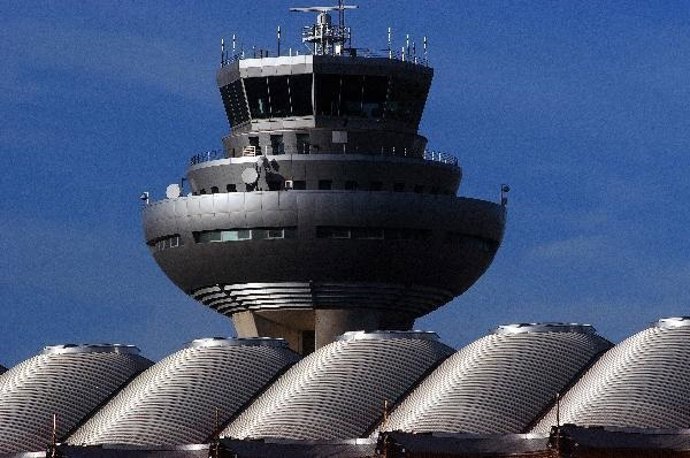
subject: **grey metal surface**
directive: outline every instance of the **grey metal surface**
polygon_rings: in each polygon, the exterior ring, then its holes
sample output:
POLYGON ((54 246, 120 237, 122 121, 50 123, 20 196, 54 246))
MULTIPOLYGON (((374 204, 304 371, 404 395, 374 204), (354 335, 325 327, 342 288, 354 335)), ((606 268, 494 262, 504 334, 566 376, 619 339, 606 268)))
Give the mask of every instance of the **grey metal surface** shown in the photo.
POLYGON ((489 435, 463 434, 415 434, 399 432, 387 432, 380 435, 378 450, 384 451, 388 442, 388 451, 393 456, 405 456, 405 453, 421 457, 479 457, 524 456, 544 452, 544 457, 554 457, 549 446, 549 434, 511 434, 489 435), (398 455, 391 453, 394 451, 402 455, 398 455))
POLYGON ((439 432, 454 433, 466 432, 480 434, 523 433, 541 412, 549 406, 557 393, 561 391, 598 355, 610 347, 611 343, 596 334, 593 328, 581 325, 552 323, 544 324, 533 323, 502 326, 493 334, 484 337, 461 349, 445 361, 432 373, 393 411, 388 419, 380 428, 385 431, 401 431, 413 433, 439 432))
POLYGON ((376 442, 368 439, 335 441, 247 441, 224 439, 220 441, 224 449, 237 458, 366 458, 375 456, 376 442))
POLYGON ((140 375, 72 435, 67 442, 74 445, 117 444, 150 445, 169 445, 207 442, 216 426, 216 414, 221 425, 228 421, 244 405, 280 372, 298 360, 299 356, 290 350, 283 341, 271 339, 232 339, 212 338, 193 341, 183 349, 167 357, 140 375))
POLYGON ((178 233, 182 242, 179 247, 155 252, 154 257, 166 274, 183 290, 223 313, 232 313, 245 309, 281 306, 280 301, 268 301, 275 291, 277 299, 288 299, 284 306, 318 306, 322 296, 327 307, 367 307, 379 302, 381 307, 395 306, 401 313, 420 315, 433 310, 470 287, 488 267, 502 238, 505 221, 505 207, 484 201, 454 197, 385 192, 286 191, 280 192, 227 193, 197 196, 160 201, 144 208, 145 238, 150 241, 178 233), (296 238, 275 240, 251 240, 221 243, 197 243, 193 233, 218 229, 296 227, 296 238), (422 240, 375 240, 318 238, 317 227, 375 227, 425 232, 422 240), (259 291, 253 284, 263 284, 276 290, 259 291), (250 293, 257 293, 247 303, 242 299, 250 293))
POLYGON ((224 193, 229 185, 235 185, 236 191, 245 191, 247 187, 242 175, 250 166, 252 170, 258 170, 261 180, 258 190, 268 190, 268 181, 277 182, 278 189, 284 189, 285 180, 304 181, 307 190, 317 190, 319 181, 327 179, 332 181, 332 190, 346 190, 346 183, 356 183, 359 191, 367 191, 373 182, 380 182, 382 191, 416 192, 430 194, 456 195, 462 175, 460 167, 450 163, 412 158, 381 156, 374 150, 371 154, 286 154, 274 156, 249 157, 218 159, 194 165, 188 171, 187 175, 191 191, 196 194, 202 190, 209 195, 214 186, 224 193))
MULTIPOLYGON (((581 426, 597 426, 647 428, 686 428, 690 423, 690 411, 687 401, 690 395, 690 317, 661 320, 651 327, 628 338, 604 354, 561 399, 559 413, 561 424, 571 423, 581 426)), ((534 431, 547 431, 556 424, 557 408, 555 407, 535 426, 534 431)))
MULTIPOLYGON (((114 445, 94 447, 88 447, 72 446, 64 444, 56 447, 59 458, 154 458, 158 457, 163 458, 209 458, 211 455, 210 444, 188 445, 161 447, 130 447, 119 445, 114 445)), ((218 458, 223 458, 233 456, 227 454, 219 453, 218 458)), ((46 457, 45 451, 43 457, 46 457)))
POLYGON ((351 338, 334 342, 316 351, 294 366, 269 388, 223 431, 222 436, 239 439, 276 437, 300 440, 325 440, 358 438, 366 435, 382 416, 385 401, 395 402, 421 377, 439 362, 453 353, 452 349, 423 333, 418 337, 413 333, 395 334, 376 333, 368 338, 351 338))
POLYGON ((0 376, 0 453, 7 453, 44 450, 50 444, 52 432, 53 414, 57 415, 57 439, 63 438, 96 408, 121 388, 128 380, 153 363, 139 355, 135 347, 118 345, 61 345, 48 347, 40 354, 22 362, 0 376))

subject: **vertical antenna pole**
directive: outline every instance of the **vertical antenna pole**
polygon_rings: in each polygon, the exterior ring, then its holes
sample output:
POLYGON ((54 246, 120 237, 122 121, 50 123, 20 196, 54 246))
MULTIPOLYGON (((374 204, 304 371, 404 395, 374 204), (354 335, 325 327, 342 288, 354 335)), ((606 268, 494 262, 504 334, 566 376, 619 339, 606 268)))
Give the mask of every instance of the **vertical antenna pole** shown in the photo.
POLYGON ((405 43, 406 53, 409 58, 410 52, 410 38, 409 34, 406 34, 406 45, 405 43))
POLYGON ((220 61, 221 67, 224 65, 225 61, 225 51, 224 38, 221 38, 221 59, 220 61))
POLYGON ((426 36, 424 36, 423 39, 423 54, 424 62, 427 66, 428 64, 428 40, 426 36))
POLYGON ((235 55, 236 49, 236 36, 234 33, 232 36, 232 49, 233 55, 235 55))
POLYGON ((416 65, 417 62, 416 49, 416 42, 413 41, 412 44, 412 49, 413 61, 416 65))
POLYGON ((392 46, 392 31, 391 27, 388 27, 388 38, 387 36, 388 42, 388 47, 389 59, 392 59, 393 55, 392 46))
POLYGON ((281 53, 281 28, 279 25, 277 28, 277 56, 280 57, 281 53))

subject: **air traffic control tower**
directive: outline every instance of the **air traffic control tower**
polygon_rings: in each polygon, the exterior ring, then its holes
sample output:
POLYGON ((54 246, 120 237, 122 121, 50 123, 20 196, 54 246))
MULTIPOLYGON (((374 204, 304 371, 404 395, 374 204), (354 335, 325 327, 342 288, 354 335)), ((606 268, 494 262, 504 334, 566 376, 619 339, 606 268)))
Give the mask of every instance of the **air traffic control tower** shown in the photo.
POLYGON ((410 45, 377 56, 351 46, 343 13, 354 6, 340 4, 335 7, 294 9, 318 14, 316 24, 304 28, 302 40, 308 53, 255 52, 250 56, 225 47, 217 80, 231 130, 223 139, 223 151, 194 155, 187 171, 185 191, 177 184, 168 187, 166 200, 146 203, 143 213, 145 236, 157 263, 174 283, 193 298, 232 319, 239 337, 266 336, 286 338, 292 348, 306 354, 350 330, 409 330, 415 319, 432 311, 466 291, 488 268, 502 239, 506 215, 505 200, 499 203, 456 196, 463 173, 455 157, 427 150, 427 139, 417 132, 433 74, 426 58, 426 39, 419 57, 410 45))

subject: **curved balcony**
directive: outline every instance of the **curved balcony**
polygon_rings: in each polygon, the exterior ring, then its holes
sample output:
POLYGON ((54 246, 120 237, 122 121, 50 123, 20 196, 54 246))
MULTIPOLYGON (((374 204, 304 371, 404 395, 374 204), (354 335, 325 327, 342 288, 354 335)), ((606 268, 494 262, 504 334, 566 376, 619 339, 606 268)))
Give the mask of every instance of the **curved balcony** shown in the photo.
POLYGON ((378 307, 416 316, 430 312, 466 290, 481 276, 491 263, 502 238, 505 221, 505 206, 474 199, 406 193, 337 192, 327 191, 279 191, 275 192, 225 193, 164 200, 144 207, 144 223, 146 238, 160 267, 178 287, 219 312, 230 315, 239 311, 284 308, 341 308, 378 307), (175 241, 162 244, 166 249, 159 249, 161 239, 175 241), (265 291, 255 285, 266 284, 265 291))
MULTIPOLYGON (((359 155, 385 156, 406 158, 407 157, 418 159, 415 157, 408 156, 406 151, 397 151, 394 146, 389 148, 382 148, 380 152, 370 153, 355 151, 357 152, 348 151, 344 152, 340 151, 334 151, 330 152, 322 151, 317 154, 340 155, 354 154, 359 155)), ((458 158, 452 154, 439 151, 425 150, 423 153, 423 159, 432 162, 437 162, 457 167, 460 167, 458 158)), ((191 157, 189 163, 192 166, 216 160, 229 159, 223 150, 214 149, 198 153, 191 157)), ((253 157, 261 155, 261 151, 253 148, 246 151, 244 157, 253 157)), ((308 149, 295 153, 299 155, 306 154, 310 154, 308 149)), ((279 154, 272 154, 272 156, 278 156, 285 155, 284 152, 279 154)))

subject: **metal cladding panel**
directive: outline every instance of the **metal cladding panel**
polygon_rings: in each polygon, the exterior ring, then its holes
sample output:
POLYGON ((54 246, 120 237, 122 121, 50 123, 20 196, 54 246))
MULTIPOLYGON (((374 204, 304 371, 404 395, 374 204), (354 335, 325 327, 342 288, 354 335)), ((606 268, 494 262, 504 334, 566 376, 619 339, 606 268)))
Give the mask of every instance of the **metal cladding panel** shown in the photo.
POLYGON ((430 432, 492 434, 524 432, 545 408, 549 406, 557 393, 561 391, 600 353, 611 347, 611 343, 595 334, 593 328, 587 327, 578 332, 570 326, 556 327, 552 325, 546 328, 512 327, 501 327, 494 334, 486 336, 461 349, 442 364, 413 391, 392 413, 381 429, 387 431, 401 431, 413 433, 425 433, 430 432))
POLYGON ((299 440, 328 440, 357 438, 369 433, 382 416, 385 401, 395 402, 409 390, 418 379, 453 352, 451 348, 424 334, 411 332, 391 333, 359 333, 346 333, 346 338, 323 347, 302 360, 288 371, 222 432, 221 436, 240 439, 274 437, 299 440))
MULTIPOLYGON (((348 284, 354 287, 386 285, 396 288, 401 294, 392 295, 386 286, 383 296, 368 295, 365 302, 350 293, 336 307, 353 308, 379 303, 379 308, 404 307, 403 313, 422 315, 435 309, 469 288, 491 263, 502 238, 506 208, 490 202, 445 196, 387 192, 293 191, 281 192, 228 193, 227 199, 216 200, 215 194, 165 200, 148 206, 144 209, 146 238, 151 243, 178 233, 181 243, 173 249, 154 250, 153 256, 170 279, 182 290, 222 313, 231 314, 241 311, 261 309, 263 305, 257 302, 244 306, 242 301, 234 301, 232 291, 260 282, 277 285, 296 282, 312 285, 317 293, 324 284, 348 284), (296 237, 279 240, 250 239, 240 242, 200 243, 193 232, 243 228, 268 228, 296 227, 296 237), (402 238, 394 236, 377 239, 351 238, 345 240, 319 236, 318 231, 321 226, 364 228, 368 227, 408 234, 402 238), (201 291, 217 285, 228 295, 220 306, 213 297, 210 303, 201 291), (162 223, 165 217, 178 209, 179 201, 189 201, 188 216, 174 216, 174 224, 162 223), (192 208, 191 201, 214 201, 213 213, 199 213, 199 206, 192 208), (409 291, 432 291, 431 295, 409 295, 409 291), (242 209, 232 212, 236 205, 242 209)), ((312 301, 304 307, 322 306, 312 301)), ((265 305, 273 310, 277 305, 272 303, 265 305)), ((337 304, 330 302, 328 307, 335 308, 337 304)))
POLYGON ((112 443, 139 445, 167 445, 207 442, 216 427, 216 408, 219 422, 226 422, 281 371, 298 360, 299 356, 288 348, 284 342, 271 339, 202 339, 164 359, 140 375, 68 439, 68 443, 93 445, 112 443))
MULTIPOLYGON (((572 423, 581 426, 604 426, 634 428, 687 428, 690 423, 690 411, 688 404, 690 393, 690 318, 660 320, 658 324, 628 338, 604 354, 570 390, 561 399, 559 407, 560 424, 572 423)), ((557 423, 557 412, 555 407, 535 426, 534 431, 547 431, 557 423)))
POLYGON ((60 440, 72 430, 97 407, 103 403, 131 378, 151 365, 151 361, 138 355, 138 350, 131 347, 117 346, 60 346, 46 348, 44 352, 19 364, 0 376, 0 453, 44 450, 51 443, 53 414, 57 414, 57 436, 60 440))

